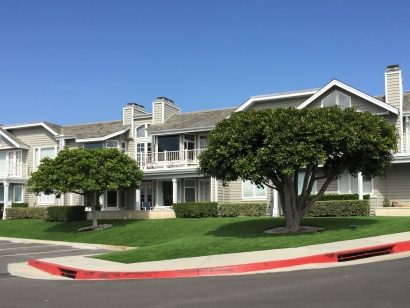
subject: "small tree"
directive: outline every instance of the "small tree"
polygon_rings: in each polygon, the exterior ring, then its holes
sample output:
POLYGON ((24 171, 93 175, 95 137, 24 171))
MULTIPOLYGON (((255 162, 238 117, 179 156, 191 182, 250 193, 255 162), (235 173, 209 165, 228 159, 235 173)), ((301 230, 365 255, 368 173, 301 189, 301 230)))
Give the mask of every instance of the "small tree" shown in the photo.
POLYGON ((143 177, 143 173, 131 158, 116 149, 78 149, 70 150, 67 148, 59 152, 55 159, 51 159, 47 157, 42 159, 37 171, 32 173, 31 177, 28 181, 28 191, 37 195, 43 193, 47 195, 54 194, 58 197, 65 193, 75 193, 83 196, 89 199, 93 220, 93 228, 98 225, 95 211, 94 196, 96 196, 97 203, 104 190, 131 189, 135 189, 139 188, 139 183, 143 177))
POLYGON ((359 172, 368 177, 384 177, 397 149, 398 134, 394 126, 381 117, 365 112, 357 112, 356 107, 343 110, 335 106, 327 108, 308 109, 282 108, 240 112, 234 114, 218 123, 207 139, 208 147, 200 156, 199 173, 222 180, 224 184, 238 179, 249 180, 260 187, 266 186, 277 190, 286 222, 286 231, 291 232, 299 232, 301 219, 315 202, 324 194, 330 183, 346 171, 353 175, 359 172), (315 197, 309 199, 316 180, 325 180, 315 197), (300 171, 305 173, 300 195, 298 195, 298 178, 300 171))

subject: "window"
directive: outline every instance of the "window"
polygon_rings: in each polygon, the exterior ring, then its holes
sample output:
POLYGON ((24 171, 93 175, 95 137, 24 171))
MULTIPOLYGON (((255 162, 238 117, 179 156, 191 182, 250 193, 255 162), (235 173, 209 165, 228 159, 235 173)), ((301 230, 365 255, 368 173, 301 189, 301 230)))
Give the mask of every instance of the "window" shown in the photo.
POLYGON ((142 125, 138 127, 137 126, 136 133, 136 138, 139 138, 148 137, 148 133, 147 133, 146 129, 149 125, 144 124, 142 125))
POLYGON ((106 148, 118 148, 118 141, 114 140, 107 140, 106 143, 106 148))
POLYGON ((98 148, 103 149, 104 147, 103 148, 103 143, 102 141, 100 142, 96 142, 84 143, 84 149, 91 149, 98 148))
POLYGON ((106 206, 109 207, 117 207, 117 191, 107 191, 107 202, 106 206))
POLYGON ((199 202, 209 202, 210 200, 210 180, 208 179, 206 180, 200 180, 199 183, 199 202))
MULTIPOLYGON (((358 178, 356 174, 356 177, 355 177, 347 173, 343 173, 338 181, 339 185, 339 193, 341 194, 358 193, 358 178)), ((362 176, 363 182, 363 193, 366 194, 371 194, 373 190, 373 182, 371 178, 363 177, 362 176)))
POLYGON ((121 142, 121 152, 124 153, 126 152, 126 142, 121 142))
POLYGON ((202 150, 206 149, 207 147, 207 136, 199 136, 199 149, 202 150))
POLYGON ((339 106, 342 110, 351 106, 351 98, 348 96, 338 91, 334 91, 328 96, 322 100, 322 106, 324 107, 328 107, 336 105, 339 106))
POLYGON ((196 202, 195 193, 196 195, 196 181, 194 180, 185 180, 185 202, 196 202))
POLYGON ((37 168, 40 163, 41 159, 48 157, 52 159, 54 159, 56 155, 56 148, 54 147, 49 147, 45 148, 36 148, 34 152, 34 170, 37 170, 37 168))
POLYGON ((253 184, 249 181, 244 181, 242 184, 242 194, 243 198, 266 198, 266 191, 265 187, 263 188, 259 188, 254 184, 253 184))
POLYGON ((38 203, 41 204, 54 204, 55 199, 55 195, 54 194, 52 195, 48 195, 42 194, 40 195, 39 195, 38 199, 38 203))
POLYGON ((7 155, 6 152, 0 152, 0 174, 6 174, 6 159, 7 155))
POLYGON ((22 203, 23 201, 23 186, 21 185, 16 185, 18 186, 14 186, 13 202, 18 203, 22 203))
MULTIPOLYGON (((305 175, 305 173, 299 173, 298 176, 298 195, 300 195, 302 191, 303 184, 305 175)), ((311 194, 316 194, 317 190, 317 182, 315 182, 312 188, 311 194)), ((310 181, 310 176, 309 179, 310 181)))
MULTIPOLYGON (((4 186, 0 186, 0 203, 4 203, 4 186)), ((11 202, 11 195, 10 190, 9 188, 8 201, 9 202, 11 202)))

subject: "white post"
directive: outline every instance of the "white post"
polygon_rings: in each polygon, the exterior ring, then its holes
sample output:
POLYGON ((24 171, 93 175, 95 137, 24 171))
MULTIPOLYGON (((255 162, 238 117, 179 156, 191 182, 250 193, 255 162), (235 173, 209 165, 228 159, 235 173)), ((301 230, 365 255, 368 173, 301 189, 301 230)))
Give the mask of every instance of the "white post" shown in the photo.
POLYGON ((6 220, 7 218, 6 214, 6 210, 9 206, 9 200, 8 202, 9 194, 9 182, 5 181, 3 182, 4 188, 4 201, 3 216, 3 220, 6 220))
POLYGON ((218 202, 218 181, 215 177, 215 202, 218 202))
POLYGON ((183 150, 185 151, 185 167, 189 166, 188 165, 188 150, 187 149, 183 150))
POLYGON ((136 199, 135 210, 140 210, 141 208, 141 200, 140 189, 137 189, 136 192, 136 199))
POLYGON ((167 168, 167 151, 164 151, 164 168, 167 168))
POLYGON ((279 208, 278 195, 278 191, 275 189, 273 189, 273 200, 272 217, 278 217, 279 215, 279 208))
POLYGON ((65 200, 64 195, 63 193, 60 197, 59 205, 62 206, 66 205, 65 204, 65 200))
POLYGON ((213 190, 213 179, 211 176, 210 181, 210 201, 212 202, 214 201, 213 190))
POLYGON ((70 193, 70 206, 74 205, 74 194, 72 193, 70 193))
POLYGON ((357 177, 358 183, 358 190, 359 200, 363 200, 363 177, 361 172, 359 172, 357 177))
POLYGON ((172 178, 173 188, 173 203, 178 203, 178 198, 177 200, 178 195, 177 184, 177 180, 176 178, 172 178))

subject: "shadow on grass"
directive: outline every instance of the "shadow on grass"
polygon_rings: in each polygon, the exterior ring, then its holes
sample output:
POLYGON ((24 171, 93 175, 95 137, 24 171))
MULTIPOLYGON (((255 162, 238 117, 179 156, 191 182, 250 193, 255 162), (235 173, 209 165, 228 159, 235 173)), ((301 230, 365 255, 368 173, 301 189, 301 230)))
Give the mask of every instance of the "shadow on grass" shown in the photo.
MULTIPOLYGON (((310 236, 316 232, 293 233, 283 233, 279 234, 265 233, 262 231, 278 227, 282 227, 286 224, 284 218, 274 218, 270 219, 262 218, 253 220, 236 222, 224 225, 215 230, 207 232, 205 235, 209 236, 220 237, 249 238, 293 236, 310 236)), ((315 226, 323 228, 325 232, 348 230, 350 225, 355 225, 359 228, 366 228, 366 226, 371 226, 377 224, 378 222, 377 218, 373 217, 330 217, 312 218, 308 217, 302 219, 301 226, 315 226)))
MULTIPOLYGON (((45 229, 44 232, 50 232, 54 233, 57 232, 61 233, 74 234, 79 233, 78 229, 89 226, 92 226, 92 220, 82 220, 84 221, 66 222, 45 222, 45 224, 50 224, 50 226, 45 229)), ((140 220, 98 220, 98 224, 112 224, 113 227, 106 229, 94 231, 88 231, 91 232, 102 232, 115 229, 116 227, 121 228, 131 224, 137 223, 140 220)), ((87 231, 82 234, 88 233, 87 231)))

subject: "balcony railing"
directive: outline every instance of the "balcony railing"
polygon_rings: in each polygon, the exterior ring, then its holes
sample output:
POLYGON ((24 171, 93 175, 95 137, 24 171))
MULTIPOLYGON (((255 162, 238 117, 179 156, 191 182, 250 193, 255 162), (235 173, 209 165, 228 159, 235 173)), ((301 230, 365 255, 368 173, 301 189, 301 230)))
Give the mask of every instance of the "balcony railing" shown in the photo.
POLYGON ((28 166, 27 164, 19 163, 0 163, 0 177, 28 177, 28 166))
POLYGON ((402 153, 406 153, 409 154, 410 152, 410 133, 405 133, 401 134, 401 137, 403 141, 403 148, 402 153))
POLYGON ((132 153, 128 152, 127 155, 134 159, 141 169, 173 168, 179 167, 183 167, 194 166, 199 164, 198 156, 205 150, 201 149, 195 149, 193 150, 169 151, 160 152, 140 153, 132 153))

